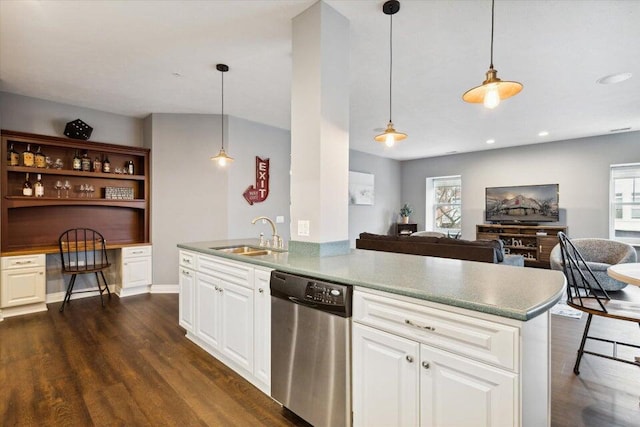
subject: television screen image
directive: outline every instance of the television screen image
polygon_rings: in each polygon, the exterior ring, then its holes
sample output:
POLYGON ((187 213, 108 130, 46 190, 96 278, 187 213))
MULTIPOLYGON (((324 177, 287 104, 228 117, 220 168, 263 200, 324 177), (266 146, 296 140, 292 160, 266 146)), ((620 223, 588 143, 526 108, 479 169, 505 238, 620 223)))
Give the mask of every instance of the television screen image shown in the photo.
POLYGON ((548 184, 546 185, 514 186, 508 187, 496 187, 486 188, 486 221, 500 223, 526 223, 559 222, 559 184, 548 184))

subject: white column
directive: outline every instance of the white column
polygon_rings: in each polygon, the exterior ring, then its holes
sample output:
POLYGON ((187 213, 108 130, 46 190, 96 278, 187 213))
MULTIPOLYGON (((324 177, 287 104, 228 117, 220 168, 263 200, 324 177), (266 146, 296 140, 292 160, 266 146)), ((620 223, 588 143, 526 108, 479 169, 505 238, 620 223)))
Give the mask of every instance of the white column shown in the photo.
POLYGON ((349 251, 348 232, 348 178, 349 130, 349 21, 324 2, 320 1, 293 19, 291 157, 291 234, 290 251, 326 255, 349 251), (304 231, 308 223, 308 236, 304 231))

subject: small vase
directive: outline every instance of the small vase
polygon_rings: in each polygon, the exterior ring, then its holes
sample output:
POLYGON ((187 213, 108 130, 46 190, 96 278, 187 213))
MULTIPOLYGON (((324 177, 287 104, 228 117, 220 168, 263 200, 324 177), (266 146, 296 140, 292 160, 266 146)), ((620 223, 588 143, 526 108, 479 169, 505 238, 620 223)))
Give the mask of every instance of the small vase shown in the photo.
POLYGON ((409 222, 409 217, 407 216, 403 216, 401 217, 402 219, 402 223, 404 224, 408 224, 409 222))

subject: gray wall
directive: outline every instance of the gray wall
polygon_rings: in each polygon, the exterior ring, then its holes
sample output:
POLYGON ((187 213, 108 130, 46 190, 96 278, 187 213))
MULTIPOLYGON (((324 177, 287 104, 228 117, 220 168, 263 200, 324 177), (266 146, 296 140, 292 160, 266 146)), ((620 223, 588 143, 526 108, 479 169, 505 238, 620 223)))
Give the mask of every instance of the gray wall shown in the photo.
POLYGON ((267 238, 271 236, 271 226, 260 222, 255 225, 251 225, 251 220, 257 216, 266 216, 275 221, 276 216, 284 216, 284 223, 276 224, 278 233, 286 244, 290 239, 290 131, 280 129, 233 117, 229 117, 229 138, 231 145, 229 153, 235 159, 229 170, 228 195, 228 238, 236 238, 257 237, 261 231, 267 238), (265 159, 270 159, 270 173, 269 194, 265 202, 250 204, 244 199, 243 194, 250 185, 255 185, 255 156, 265 159))
POLYGON ((398 213, 402 203, 400 191, 401 185, 401 162, 353 150, 350 150, 349 167, 350 171, 374 174, 374 205, 349 205, 349 238, 351 246, 355 248, 355 240, 361 232, 369 232, 379 234, 386 234, 390 232, 398 219, 398 213))
POLYGON ((425 219, 425 181, 427 177, 454 175, 462 175, 462 205, 463 219, 462 236, 466 239, 475 239, 475 226, 484 222, 485 187, 497 186, 559 183, 561 216, 560 223, 569 227, 571 237, 595 237, 608 238, 609 165, 614 164, 640 162, 640 131, 620 134, 608 135, 549 143, 408 161, 402 162, 402 200, 415 207, 414 217, 418 220, 419 228, 423 228, 425 219))
POLYGON ((143 120, 86 108, 18 95, 6 92, 0 92, 0 109, 3 129, 27 132, 38 134, 64 137, 64 129, 67 122, 80 119, 92 127, 93 131, 90 140, 99 142, 133 146, 143 146, 143 120))

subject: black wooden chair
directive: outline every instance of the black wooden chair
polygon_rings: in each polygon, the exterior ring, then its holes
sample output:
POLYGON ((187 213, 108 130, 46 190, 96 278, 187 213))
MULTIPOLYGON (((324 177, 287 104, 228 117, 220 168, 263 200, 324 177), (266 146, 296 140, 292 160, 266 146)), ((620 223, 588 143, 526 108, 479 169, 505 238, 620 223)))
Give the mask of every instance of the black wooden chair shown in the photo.
POLYGON ((579 375, 579 368, 581 360, 584 354, 588 354, 630 364, 640 366, 639 356, 632 360, 618 357, 618 346, 640 349, 638 345, 588 335, 593 316, 601 316, 640 324, 640 303, 616 300, 612 300, 600 283, 598 279, 576 247, 562 231, 558 235, 560 242, 562 265, 563 271, 567 279, 567 305, 587 313, 588 317, 574 367, 574 374, 579 375), (612 344, 612 351, 610 355, 598 352, 585 350, 587 339, 612 344))
MULTIPOLYGON (((87 228, 77 228, 64 231, 59 238, 59 247, 62 264, 62 275, 71 275, 64 299, 59 311, 63 313, 65 305, 69 303, 71 295, 74 293, 74 287, 77 275, 94 273, 96 278, 102 306, 104 308, 104 303, 102 295, 106 290, 110 300, 111 294, 105 277, 103 271, 111 266, 108 260, 106 248, 106 242, 103 236, 97 231, 87 228)), ((76 291, 75 293, 88 292, 95 292, 91 290, 76 291)))

